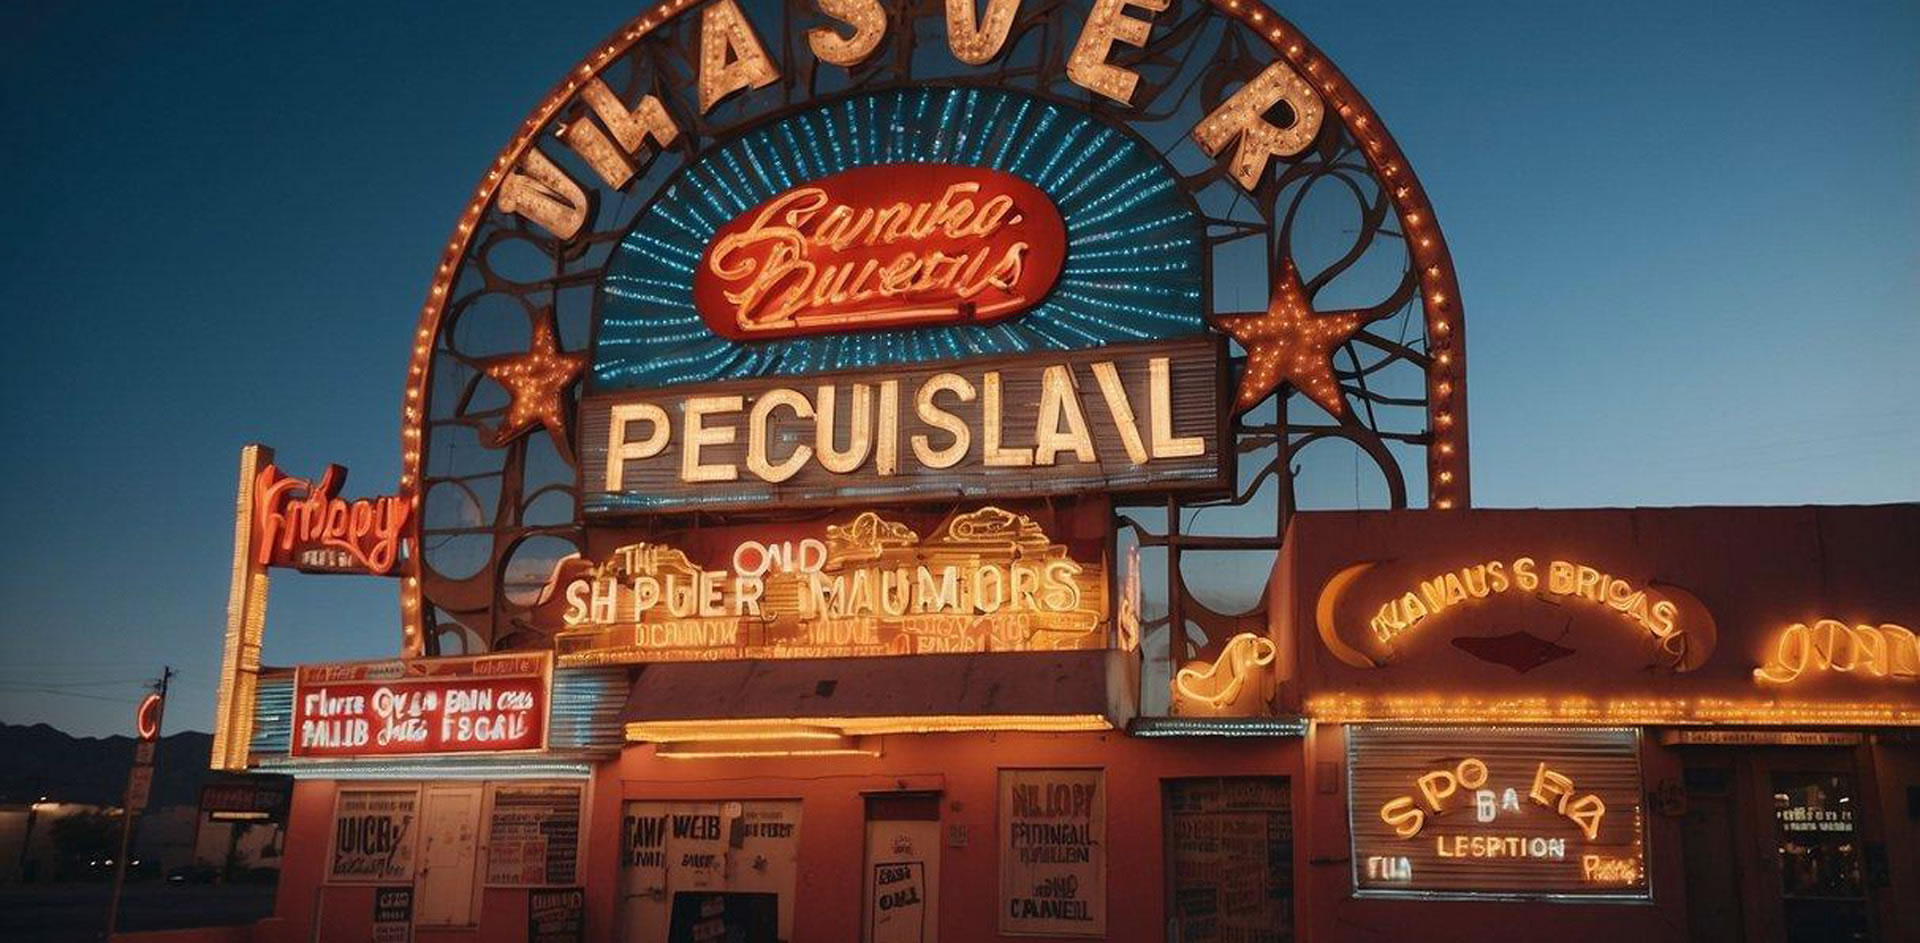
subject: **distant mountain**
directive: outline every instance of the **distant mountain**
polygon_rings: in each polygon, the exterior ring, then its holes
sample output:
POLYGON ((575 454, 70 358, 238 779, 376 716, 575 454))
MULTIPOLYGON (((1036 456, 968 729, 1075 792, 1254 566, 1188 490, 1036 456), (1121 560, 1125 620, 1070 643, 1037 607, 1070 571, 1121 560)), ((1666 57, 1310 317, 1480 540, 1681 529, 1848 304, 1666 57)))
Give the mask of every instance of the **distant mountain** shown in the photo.
MULTIPOLYGON (((32 802, 45 795, 52 800, 109 805, 120 804, 134 754, 134 739, 128 736, 74 737, 45 724, 24 726, 0 723, 0 803, 32 802)), ((187 731, 163 737, 157 748, 152 800, 149 808, 181 804, 198 805, 200 785, 216 776, 209 768, 212 736, 208 733, 187 731)))

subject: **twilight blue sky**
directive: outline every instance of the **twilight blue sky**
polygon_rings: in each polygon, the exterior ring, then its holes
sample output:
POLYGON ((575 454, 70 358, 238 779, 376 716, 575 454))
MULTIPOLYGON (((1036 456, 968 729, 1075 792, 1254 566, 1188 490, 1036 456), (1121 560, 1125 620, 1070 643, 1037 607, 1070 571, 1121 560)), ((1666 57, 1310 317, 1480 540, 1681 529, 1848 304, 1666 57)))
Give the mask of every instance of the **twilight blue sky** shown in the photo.
MULTIPOLYGON (((397 414, 409 335, 439 249, 482 170, 540 96, 595 42, 641 9, 634 3, 363 4, 351 11, 285 4, 13 4, 0 11, 0 80, 7 235, 0 239, 0 308, 8 328, 2 379, 12 442, 1 460, 0 718, 94 734, 125 731, 140 680, 168 661, 181 671, 168 728, 209 729, 223 623, 237 448, 249 439, 270 442, 293 470, 348 463, 357 494, 390 488, 398 473, 397 414)), ((1475 504, 1547 506, 1888 502, 1920 498, 1920 88, 1920 6, 1898 0, 1780 3, 1343 0, 1282 6, 1374 102, 1431 194, 1460 271, 1468 326, 1475 504)), ((397 647, 397 606, 390 582, 286 575, 273 586, 267 658, 276 662, 386 656, 397 647)))

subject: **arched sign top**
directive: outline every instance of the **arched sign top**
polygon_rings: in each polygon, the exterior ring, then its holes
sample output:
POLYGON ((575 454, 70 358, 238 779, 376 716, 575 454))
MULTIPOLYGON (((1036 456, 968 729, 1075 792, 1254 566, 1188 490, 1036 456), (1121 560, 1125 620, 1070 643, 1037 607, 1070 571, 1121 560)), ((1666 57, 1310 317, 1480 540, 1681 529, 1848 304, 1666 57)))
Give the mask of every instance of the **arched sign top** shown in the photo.
POLYGON ((704 154, 667 185, 616 246, 603 276, 593 381, 597 388, 638 388, 770 374, 783 375, 1034 350, 1063 350, 1189 335, 1204 331, 1200 218, 1181 193, 1172 174, 1144 144, 1084 113, 1026 95, 988 88, 932 87, 856 95, 768 123, 704 154))
MULTIPOLYGON (((419 508, 411 526, 424 551, 403 583, 406 652, 430 650, 435 618, 492 645, 515 605, 516 553, 539 540, 579 541, 581 441, 572 392, 623 389, 1087 348, 1188 334, 1212 334, 1227 341, 1232 432, 1281 442, 1283 454, 1341 441, 1376 463, 1389 505, 1464 506, 1468 493, 1462 317, 1453 267, 1424 191, 1379 117, 1326 56, 1265 4, 1243 0, 963 0, 899 7, 872 0, 669 0, 641 14, 593 49, 538 105, 486 172, 448 242, 421 313, 402 406, 403 492, 419 508), (880 203, 803 192, 841 228, 797 237, 789 249, 842 281, 755 286, 747 265, 696 277, 714 243, 752 228, 751 212, 837 175, 895 163, 980 168, 979 179, 919 183, 880 203), (958 244, 897 246, 890 235, 850 236, 863 213, 951 216, 958 244), (1023 186, 1043 193, 1066 232, 1057 274, 1042 244, 1051 221, 1041 212, 1002 226, 977 211, 997 198, 1032 199, 1023 186), (769 294, 781 297, 768 320, 740 308, 769 294), (1088 251, 1096 242, 1133 250, 1109 257, 1088 251)), ((794 264, 797 255, 755 258, 751 267, 794 264)))

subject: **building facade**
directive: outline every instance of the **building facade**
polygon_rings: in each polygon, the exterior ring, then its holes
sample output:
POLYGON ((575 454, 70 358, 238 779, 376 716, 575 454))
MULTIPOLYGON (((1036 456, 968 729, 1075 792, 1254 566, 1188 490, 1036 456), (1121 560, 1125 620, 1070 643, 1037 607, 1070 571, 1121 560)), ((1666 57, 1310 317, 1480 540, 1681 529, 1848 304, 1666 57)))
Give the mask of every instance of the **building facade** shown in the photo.
POLYGON ((566 74, 486 173, 432 277, 401 402, 403 472, 394 494, 349 497, 344 468, 299 478, 250 445, 239 469, 234 571, 213 765, 294 776, 276 913, 255 939, 783 941, 1534 939, 1543 925, 1570 939, 1896 940, 1917 932, 1919 509, 1470 510, 1463 311, 1446 243, 1415 175, 1367 101, 1307 38, 1260 3, 1166 0, 918 5, 670 0, 623 27, 566 74), (279 667, 261 662, 276 569, 393 579, 399 593, 395 658, 279 667))

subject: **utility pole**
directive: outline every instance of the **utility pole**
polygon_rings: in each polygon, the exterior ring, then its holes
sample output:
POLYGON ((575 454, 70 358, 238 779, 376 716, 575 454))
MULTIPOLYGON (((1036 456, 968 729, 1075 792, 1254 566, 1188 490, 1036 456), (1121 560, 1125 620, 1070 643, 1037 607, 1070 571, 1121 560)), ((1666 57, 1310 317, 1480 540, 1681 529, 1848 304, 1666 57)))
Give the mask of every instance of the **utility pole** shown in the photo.
POLYGON ((151 694, 143 700, 136 714, 136 733, 135 754, 126 791, 123 795, 122 830, 118 855, 114 858, 115 871, 106 923, 105 937, 110 941, 116 930, 121 897, 127 871, 137 807, 143 809, 149 799, 155 754, 160 736, 169 682, 175 673, 170 666, 163 666, 163 672, 151 694))

